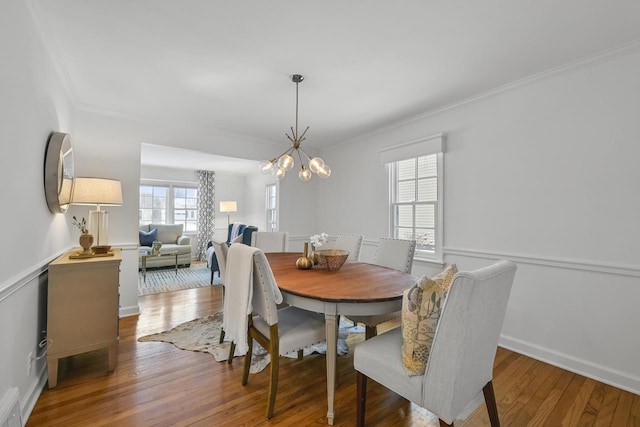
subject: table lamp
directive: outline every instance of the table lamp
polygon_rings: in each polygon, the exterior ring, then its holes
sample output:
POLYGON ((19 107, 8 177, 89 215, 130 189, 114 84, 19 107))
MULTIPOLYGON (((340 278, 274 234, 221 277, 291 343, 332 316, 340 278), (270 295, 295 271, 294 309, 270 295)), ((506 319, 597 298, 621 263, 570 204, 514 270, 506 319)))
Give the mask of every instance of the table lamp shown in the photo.
POLYGON ((90 234, 94 236, 94 240, 95 246, 104 246, 108 245, 108 211, 101 210, 101 206, 121 206, 123 203, 121 182, 117 180, 102 178, 76 177, 74 180, 71 201, 71 205, 96 205, 96 210, 89 211, 88 230, 90 234))

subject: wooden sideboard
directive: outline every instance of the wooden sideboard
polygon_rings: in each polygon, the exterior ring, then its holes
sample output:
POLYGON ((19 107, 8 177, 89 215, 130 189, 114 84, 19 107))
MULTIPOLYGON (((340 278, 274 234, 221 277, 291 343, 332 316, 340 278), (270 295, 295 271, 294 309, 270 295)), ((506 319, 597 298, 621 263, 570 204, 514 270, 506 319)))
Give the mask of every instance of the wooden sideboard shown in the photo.
POLYGON ((116 354, 119 335, 119 274, 122 258, 120 249, 113 249, 113 256, 96 257, 80 259, 69 259, 78 251, 71 251, 61 256, 49 264, 48 279, 47 323, 47 343, 48 384, 50 389, 57 385, 58 365, 59 359, 69 356, 104 348, 108 349, 108 370, 113 371, 116 365, 116 354))

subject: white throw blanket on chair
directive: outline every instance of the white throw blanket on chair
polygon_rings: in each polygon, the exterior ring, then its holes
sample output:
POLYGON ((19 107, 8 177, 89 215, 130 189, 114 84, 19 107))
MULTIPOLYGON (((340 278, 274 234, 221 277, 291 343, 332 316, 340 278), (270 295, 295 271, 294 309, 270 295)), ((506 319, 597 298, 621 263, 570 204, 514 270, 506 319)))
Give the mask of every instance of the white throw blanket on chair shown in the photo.
POLYGON ((230 236, 230 242, 232 242, 241 235, 240 231, 241 223, 233 223, 230 236))
POLYGON ((226 272, 224 281, 226 285, 225 292, 225 300, 223 306, 223 328, 225 332, 225 338, 232 341, 236 344, 236 354, 244 355, 248 350, 247 338, 248 316, 252 311, 253 285, 253 255, 260 249, 235 242, 229 249, 227 257, 226 272), (234 280, 229 279, 232 275, 234 280))

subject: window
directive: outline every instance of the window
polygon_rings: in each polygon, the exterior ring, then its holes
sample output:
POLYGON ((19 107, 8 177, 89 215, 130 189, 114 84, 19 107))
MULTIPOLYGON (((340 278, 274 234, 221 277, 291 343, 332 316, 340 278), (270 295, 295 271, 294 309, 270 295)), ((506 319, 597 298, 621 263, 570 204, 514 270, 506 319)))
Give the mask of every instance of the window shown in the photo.
POLYGON ((444 141, 444 134, 439 134, 431 137, 385 149, 380 152, 381 163, 389 165, 390 177, 390 207, 391 235, 394 238, 416 240, 416 258, 430 259, 438 262, 442 262, 443 222, 442 208, 443 184, 442 180, 444 141))
POLYGON ((197 189, 193 188, 174 188, 173 207, 173 223, 178 224, 184 224, 184 231, 197 231, 197 189))
POLYGON ((140 200, 139 221, 140 225, 150 224, 153 223, 164 224, 167 210, 167 203, 168 187, 151 186, 146 186, 140 185, 140 200))
POLYGON ((274 232, 272 231, 277 231, 277 193, 276 184, 269 184, 266 188, 266 217, 267 231, 274 232))
POLYGON ((424 156, 396 162, 392 164, 392 202, 393 234, 394 238, 417 240, 416 254, 435 258, 436 238, 436 224, 438 201, 438 194, 437 153, 429 156, 424 156))
POLYGON ((140 200, 139 225, 152 224, 163 224, 167 223, 174 224, 184 224, 184 231, 197 231, 197 189, 193 188, 168 186, 160 186, 140 185, 140 200))

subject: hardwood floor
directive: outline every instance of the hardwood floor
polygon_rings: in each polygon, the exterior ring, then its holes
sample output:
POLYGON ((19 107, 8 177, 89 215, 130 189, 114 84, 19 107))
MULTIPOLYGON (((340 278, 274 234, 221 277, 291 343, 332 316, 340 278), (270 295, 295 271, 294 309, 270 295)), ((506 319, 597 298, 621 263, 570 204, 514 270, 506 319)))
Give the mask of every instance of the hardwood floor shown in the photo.
MULTIPOLYGON (((290 426, 326 425, 326 399, 325 356, 313 355, 300 360, 281 358, 279 387, 273 419, 265 420, 268 378, 268 369, 259 374, 251 375, 247 386, 241 386, 242 359, 237 357, 232 365, 215 362, 210 354, 179 350, 171 344, 158 342, 137 342, 137 337, 169 329, 181 323, 216 312, 220 309, 221 290, 217 286, 140 297, 141 316, 121 319, 117 369, 108 374, 106 350, 71 357, 60 361, 58 386, 53 389, 44 388, 26 426, 263 426, 267 425, 290 426)), ((501 348, 495 357, 494 386, 502 426, 640 426, 640 397, 501 348)), ((367 402, 367 422, 373 426, 439 426, 433 415, 370 381, 367 402)), ((336 392, 336 426, 351 426, 355 424, 355 378, 351 354, 338 357, 338 386, 336 392)), ((466 420, 457 423, 456 427, 489 426, 484 403, 466 420)))

